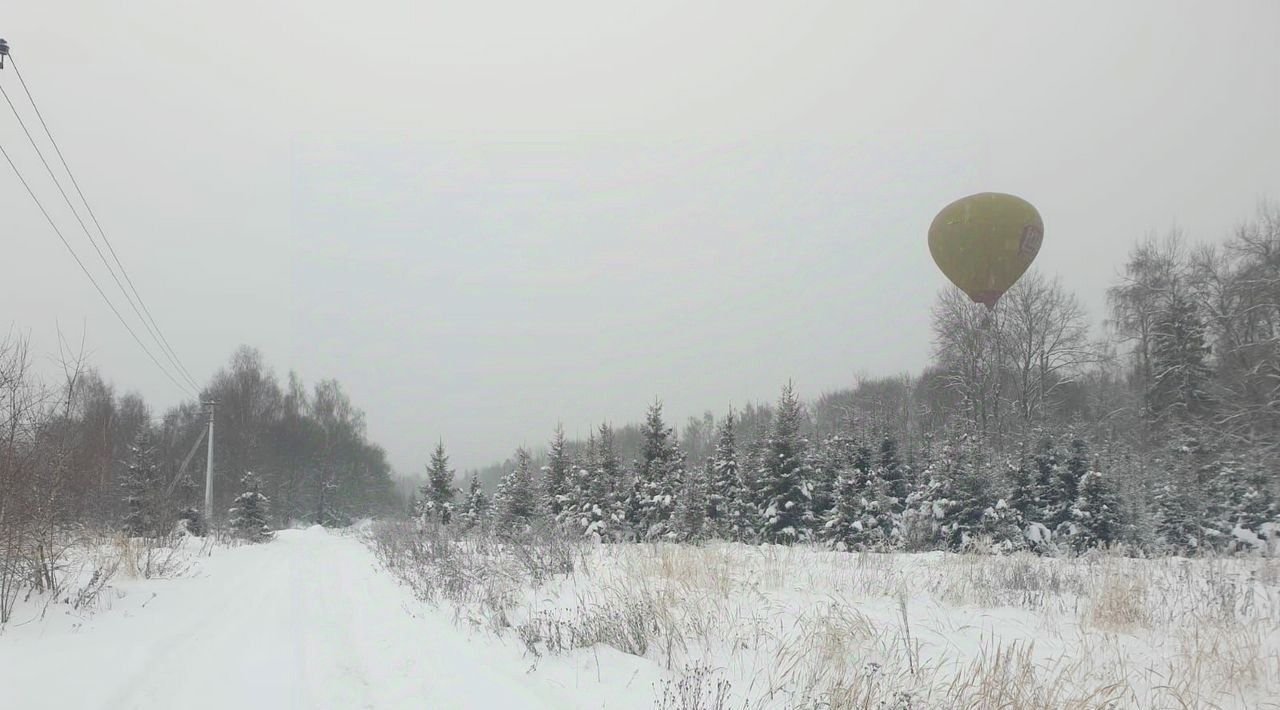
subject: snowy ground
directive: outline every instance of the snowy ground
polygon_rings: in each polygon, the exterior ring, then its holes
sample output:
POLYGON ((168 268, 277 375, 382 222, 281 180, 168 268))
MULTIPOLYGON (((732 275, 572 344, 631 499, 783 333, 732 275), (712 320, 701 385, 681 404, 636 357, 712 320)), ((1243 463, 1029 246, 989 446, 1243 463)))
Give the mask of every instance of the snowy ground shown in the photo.
POLYGON ((377 565, 369 550, 354 536, 317 529, 282 531, 271 544, 217 549, 178 579, 116 581, 92 616, 70 613, 55 604, 42 620, 17 617, 0 635, 0 708, 164 708, 538 708, 599 707, 599 698, 624 694, 627 688, 578 689, 564 686, 564 674, 526 674, 529 664, 517 648, 462 631, 440 611, 425 607, 377 565))
POLYGON ((812 547, 645 544, 580 548, 571 573, 537 577, 536 553, 469 538, 452 542, 460 552, 445 552, 440 540, 395 555, 386 530, 380 555, 401 577, 481 633, 489 632, 522 645, 540 672, 566 664, 589 667, 602 649, 621 649, 644 662, 635 671, 660 707, 671 708, 1280 708, 1280 566, 1275 559, 1138 560, 1100 555, 1069 560, 948 554, 845 554, 812 547), (433 572, 406 572, 414 559, 430 561, 433 572))
POLYGON ((429 541, 400 530, 333 532, 317 529, 284 531, 270 544, 224 548, 196 556, 182 576, 166 579, 115 578, 92 614, 55 603, 44 615, 31 603, 0 634, 0 708, 704 708, 1280 707, 1280 568, 1275 560, 1169 560, 996 558, 948 555, 852 555, 811 548, 651 545, 512 547, 488 540, 429 541))

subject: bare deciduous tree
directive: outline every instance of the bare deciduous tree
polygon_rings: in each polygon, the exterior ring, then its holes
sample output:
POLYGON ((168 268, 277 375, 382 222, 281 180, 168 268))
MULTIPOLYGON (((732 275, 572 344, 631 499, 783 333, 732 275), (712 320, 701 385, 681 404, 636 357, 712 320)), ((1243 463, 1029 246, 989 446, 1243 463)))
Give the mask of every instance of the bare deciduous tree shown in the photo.
POLYGON ((999 308, 1003 310, 1002 355, 1012 381, 1013 403, 1027 430, 1046 421, 1050 401, 1061 388, 1074 383, 1087 366, 1102 360, 1103 351, 1090 337, 1084 310, 1075 296, 1065 290, 1058 279, 1046 279, 1038 271, 1030 271, 1002 298, 999 308))

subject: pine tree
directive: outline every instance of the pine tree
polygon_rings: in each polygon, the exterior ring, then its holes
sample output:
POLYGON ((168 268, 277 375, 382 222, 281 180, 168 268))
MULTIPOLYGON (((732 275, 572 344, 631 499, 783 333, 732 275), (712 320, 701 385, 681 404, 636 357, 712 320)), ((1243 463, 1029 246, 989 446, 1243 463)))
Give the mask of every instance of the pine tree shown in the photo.
POLYGON ((702 469, 686 469, 672 519, 672 526, 673 537, 679 541, 692 542, 703 539, 706 532, 706 517, 708 506, 708 481, 712 472, 710 462, 702 469))
POLYGON ((1071 534, 1064 526, 1068 526, 1074 521, 1072 510, 1076 504, 1082 479, 1090 469, 1088 445, 1081 437, 1073 437, 1068 457, 1062 465, 1055 467, 1055 476, 1051 481, 1048 496, 1053 502, 1046 524, 1058 536, 1060 528, 1064 534, 1071 534))
POLYGON ((560 526, 579 534, 584 533, 591 523, 591 492, 594 464, 597 446, 594 431, 590 435, 587 445, 571 460, 566 480, 561 511, 555 520, 560 526))
POLYGON ((1122 529, 1119 501, 1116 492, 1108 479, 1099 471, 1087 471, 1080 479, 1079 492, 1076 503, 1072 508, 1066 541, 1078 552, 1113 543, 1118 540, 1122 529))
POLYGON ((1054 439, 1046 436, 1040 442, 1032 459, 1034 470, 1034 478, 1032 482, 1030 496, 1034 503, 1025 513, 1027 524, 1038 523, 1051 532, 1059 522, 1066 519, 1072 500, 1064 497, 1061 471, 1064 465, 1064 458, 1054 439))
POLYGON ((924 451, 923 465, 918 484, 908 495, 900 521, 904 536, 904 543, 907 549, 915 551, 936 549, 943 544, 943 523, 950 504, 950 483, 943 463, 951 458, 951 444, 945 444, 935 449, 931 446, 924 451))
POLYGON ((875 463, 872 467, 867 480, 866 495, 867 504, 864 506, 863 527, 867 532, 864 542, 868 549, 890 549, 900 545, 902 537, 900 519, 900 499, 889 494, 890 482, 885 478, 886 472, 880 463, 875 463))
POLYGON ((1153 324, 1151 339, 1151 381, 1149 399, 1152 412, 1156 417, 1186 420, 1204 412, 1208 405, 1208 384, 1213 374, 1208 364, 1209 348, 1206 342, 1204 323, 1195 303, 1179 289, 1174 289, 1169 296, 1164 309, 1158 313, 1153 324))
POLYGON ((758 497, 763 503, 761 536, 766 542, 789 543, 807 539, 811 533, 805 521, 809 516, 811 492, 809 488, 810 475, 805 462, 806 442, 801 433, 803 414, 799 400, 790 383, 784 387, 778 403, 775 421, 763 451, 764 458, 757 483, 759 490, 758 497))
POLYGON ((203 516, 197 508, 188 506, 180 510, 177 517, 182 530, 191 535, 199 537, 205 536, 206 532, 203 516))
POLYGON ((585 531, 589 536, 603 540, 621 540, 626 532, 625 499, 623 495, 622 464, 617 451, 612 426, 602 423, 598 429, 598 439, 589 482, 590 523, 585 531))
POLYGON ((984 511, 984 518, 983 523, 985 532, 993 546, 995 552, 1008 553, 1027 549, 1031 543, 1024 531, 1022 517, 1008 506, 1004 499, 997 499, 994 505, 984 511))
POLYGON ((767 456, 766 435, 749 443, 739 467, 739 476, 742 481, 741 493, 731 514, 738 533, 733 539, 744 542, 757 543, 762 542, 761 533, 764 528, 762 493, 760 482, 760 474, 767 456))
POLYGON ((608 424, 601 424, 597 434, 593 433, 579 459, 571 467, 568 501, 560 517, 561 524, 589 538, 605 541, 621 539, 625 522, 618 493, 621 464, 615 449, 613 430, 608 424))
POLYGON ((1175 552, 1187 552, 1206 549, 1210 543, 1209 531, 1203 523, 1205 519, 1205 494, 1200 482, 1209 454, 1197 438, 1184 432, 1171 442, 1167 455, 1163 461, 1164 475, 1154 497, 1156 512, 1156 539, 1168 550, 1175 552))
POLYGON ((519 530, 532 523, 537 511, 531 454, 522 447, 517 450, 515 466, 504 477, 500 483, 495 498, 495 507, 496 523, 501 530, 519 530))
POLYGON ((481 524, 488 512, 489 502, 480 485, 478 477, 473 472, 468 491, 458 518, 460 524, 464 530, 470 530, 481 524))
POLYGON ((900 512, 910 491, 906 467, 900 460, 897 441, 889 436, 885 436, 881 442, 879 456, 880 477, 884 484, 885 494, 892 500, 896 512, 900 512))
POLYGON ((627 502, 627 521, 637 539, 646 540, 660 539, 670 532, 670 519, 675 506, 676 492, 680 486, 684 471, 684 456, 676 442, 673 430, 663 422, 661 402, 655 402, 649 409, 641 429, 642 440, 639 460, 636 465, 632 490, 627 502))
POLYGON ((815 529, 820 527, 830 516, 835 508, 839 474, 839 463, 835 455, 831 437, 817 446, 811 448, 806 454, 806 469, 810 474, 809 486, 811 491, 811 496, 806 526, 815 529))
POLYGON ((267 525, 269 510, 269 501, 261 491, 261 481, 253 472, 247 472, 241 480, 243 491, 235 500, 229 512, 231 528, 236 537, 251 542, 262 542, 272 537, 267 525))
POLYGON ((1038 507, 1039 499, 1032 464, 1027 457, 1023 456, 1014 461, 1009 461, 1005 476, 1009 494, 1006 498, 1006 503, 1010 510, 1014 511, 1025 521, 1031 521, 1038 522, 1038 507))
POLYGON ((453 485, 455 472, 448 465, 448 459, 442 442, 438 442, 427 470, 427 481, 420 490, 420 516, 424 522, 437 521, 446 525, 450 523, 454 505, 453 503, 457 490, 453 485))
POLYGON ((823 528, 823 537, 830 544, 838 549, 851 550, 865 549, 876 533, 866 528, 867 509, 874 506, 868 499, 868 472, 866 468, 870 463, 865 459, 859 460, 855 457, 840 468, 837 477, 834 506, 827 516, 823 528))
POLYGON ((1032 458, 1022 455, 1017 460, 1008 462, 1005 476, 1008 493, 1001 511, 1002 523, 1012 528, 1008 536, 1013 537, 1015 531, 1019 547, 1026 546, 1036 553, 1045 554, 1053 551, 1053 534, 1042 521, 1043 516, 1041 506, 1042 496, 1035 472, 1037 468, 1032 458))
POLYGON ((572 463, 567 446, 563 426, 558 423, 548 449, 548 463, 543 468, 543 507, 553 520, 559 520, 566 503, 572 463))
POLYGON ((1166 480, 1157 490, 1154 497, 1157 517, 1156 528, 1156 536, 1164 548, 1172 552, 1189 552, 1202 548, 1204 540, 1201 527, 1197 521, 1195 511, 1196 506, 1188 489, 1171 480, 1166 480))
POLYGON ((1258 544, 1248 537, 1264 538, 1280 529, 1280 506, 1272 492, 1268 473, 1262 464, 1233 461, 1223 465, 1223 471, 1219 474, 1221 481, 1216 497, 1221 501, 1218 514, 1220 528, 1228 535, 1253 545, 1258 544))
POLYGON ((158 497, 160 492, 160 472, 154 460, 154 450, 145 431, 138 436, 130 447, 130 456, 127 462, 121 485, 124 491, 124 499, 126 510, 122 525, 123 532, 130 537, 153 537, 159 535, 161 522, 158 497))
POLYGON ((740 540, 748 525, 742 518, 745 492, 739 472, 734 414, 731 409, 719 427, 715 453, 711 459, 708 485, 707 526, 711 533, 725 539, 740 540))
POLYGON ((983 469, 974 438, 964 433, 952 450, 952 459, 944 463, 949 484, 949 504, 942 524, 947 542, 953 550, 970 550, 980 538, 993 536, 1002 521, 995 507, 997 503, 991 482, 983 469))

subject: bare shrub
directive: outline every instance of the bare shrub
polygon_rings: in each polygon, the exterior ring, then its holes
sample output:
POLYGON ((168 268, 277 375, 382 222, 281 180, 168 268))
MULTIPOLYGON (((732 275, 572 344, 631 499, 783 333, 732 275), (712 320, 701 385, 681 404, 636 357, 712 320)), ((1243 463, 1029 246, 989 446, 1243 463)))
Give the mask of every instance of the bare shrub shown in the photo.
POLYGON ((126 576, 145 579, 177 577, 190 570, 192 562, 190 545, 199 544, 203 549, 213 544, 209 539, 194 538, 183 534, 177 534, 161 537, 128 537, 118 533, 113 539, 119 563, 123 565, 126 576))
POLYGON ((654 706, 658 710, 728 710, 731 686, 730 682, 709 666, 704 664, 694 664, 685 667, 676 679, 667 679, 663 683, 654 706))
POLYGON ((556 527, 544 525, 538 525, 526 531, 514 534, 505 534, 502 539, 506 544, 510 555, 519 563, 534 586, 538 587, 556 576, 573 574, 577 561, 581 556, 581 544, 573 541, 556 527))
POLYGON ((539 612, 517 626, 516 631, 528 651, 537 656, 547 653, 557 653, 604 644, 631 655, 645 656, 652 642, 661 632, 657 605, 650 595, 641 594, 618 599, 612 603, 582 606, 578 608, 539 612))
POLYGON ((457 606, 456 613, 475 624, 499 631, 510 626, 510 611, 516 604, 520 591, 526 587, 537 588, 556 576, 574 573, 581 555, 577 543, 570 542, 554 530, 542 529, 496 537, 481 529, 464 532, 435 522, 424 525, 408 522, 382 522, 372 525, 366 539, 380 562, 410 588, 420 600, 434 604, 449 602, 457 606))

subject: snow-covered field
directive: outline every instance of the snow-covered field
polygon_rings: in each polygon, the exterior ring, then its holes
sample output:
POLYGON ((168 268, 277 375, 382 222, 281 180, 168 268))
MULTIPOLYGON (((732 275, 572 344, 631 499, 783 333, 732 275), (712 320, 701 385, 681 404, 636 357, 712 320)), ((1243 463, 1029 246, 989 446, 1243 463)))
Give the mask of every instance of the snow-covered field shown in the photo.
POLYGON ((1280 563, 1274 560, 1132 560, 1102 556, 1073 560, 928 554, 844 554, 806 547, 579 545, 548 537, 510 544, 483 537, 422 536, 392 523, 349 531, 289 530, 264 545, 186 549, 177 577, 145 579, 118 572, 91 609, 28 601, 0 635, 0 708, 758 708, 1280 707, 1280 563))
POLYGON ((1273 559, 1137 560, 1100 555, 1070 560, 949 554, 845 554, 812 547, 644 544, 577 548, 572 554, 573 572, 548 577, 540 572, 563 564, 564 552, 535 552, 472 539, 454 541, 455 552, 442 552, 446 539, 395 552, 397 531, 384 528, 382 557, 410 583, 467 624, 522 645, 534 668, 570 666, 616 678, 617 649, 632 654, 624 672, 635 674, 635 694, 652 693, 639 705, 678 708, 915 708, 1280 707, 1280 563, 1273 559))

